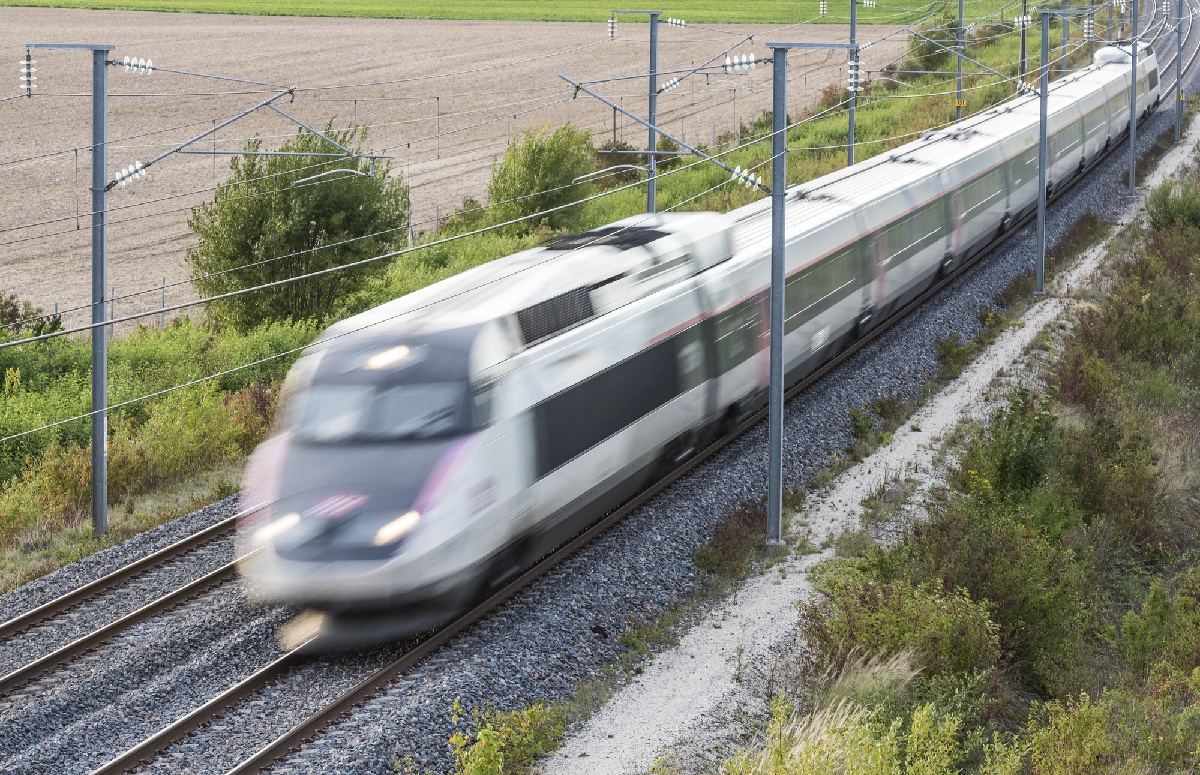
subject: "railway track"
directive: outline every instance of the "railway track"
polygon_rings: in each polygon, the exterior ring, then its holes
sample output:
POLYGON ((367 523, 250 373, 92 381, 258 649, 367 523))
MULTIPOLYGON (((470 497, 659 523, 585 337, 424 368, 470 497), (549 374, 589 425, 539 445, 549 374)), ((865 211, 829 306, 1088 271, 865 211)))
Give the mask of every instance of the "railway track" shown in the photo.
MULTIPOLYGON (((0 640, 5 640, 47 624, 89 603, 100 601, 103 595, 146 574, 151 573, 220 539, 231 535, 240 514, 236 514, 39 606, 0 624, 0 640)), ((136 624, 148 620, 233 578, 236 570, 234 561, 224 564, 177 589, 150 601, 137 609, 81 636, 58 648, 42 654, 0 677, 0 696, 6 695, 50 670, 95 649, 136 624)))
MULTIPOLYGON (((683 466, 500 590, 488 600, 447 627, 387 662, 322 709, 257 751, 228 773, 259 772, 331 725, 358 704, 371 697, 519 591, 714 454, 722 446, 765 417, 765 409, 743 423, 734 432, 687 461, 683 466)), ((92 774, 126 772, 149 762, 177 740, 215 720, 232 707, 289 674, 308 659, 298 649, 286 653, 123 754, 95 770, 92 774)), ((232 562, 55 651, 42 656, 0 678, 0 696, 93 649, 137 623, 143 622, 234 577, 232 562)), ((162 566, 228 534, 234 528, 235 516, 12 620, 0 625, 0 639, 38 626, 92 600, 119 585, 162 566)), ((817 381, 881 335, 910 312, 1017 233, 1031 218, 1014 227, 987 252, 942 280, 866 338, 787 391, 789 398, 817 381)), ((1200 50, 1192 39, 1193 15, 1187 16, 1187 37, 1191 50, 1183 71, 1189 72, 1200 50)), ((1164 95, 1173 90, 1174 48, 1162 69, 1172 79, 1169 86, 1164 78, 1164 95)), ((1066 196, 1083 175, 1054 197, 1066 196)), ((1168 27, 1160 17, 1156 26, 1160 36, 1168 27)), ((1108 153, 1090 166, 1090 170, 1108 158, 1108 153)))

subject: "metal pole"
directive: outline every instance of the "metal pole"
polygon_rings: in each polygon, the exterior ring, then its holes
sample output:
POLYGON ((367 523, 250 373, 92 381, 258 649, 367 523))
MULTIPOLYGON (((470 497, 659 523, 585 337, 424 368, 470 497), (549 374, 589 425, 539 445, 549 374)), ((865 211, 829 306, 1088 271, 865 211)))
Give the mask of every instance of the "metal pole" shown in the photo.
POLYGON ((774 48, 773 53, 772 179, 771 195, 772 207, 770 309, 769 458, 769 479, 767 525, 767 543, 776 545, 782 542, 782 437, 783 429, 784 367, 783 341, 784 335, 786 142, 787 113, 786 108, 786 48, 774 48))
MULTIPOLYGON (((1068 42, 1068 35, 1069 31, 1068 22, 1068 17, 1065 12, 1061 18, 1061 33, 1062 47, 1060 71, 1061 75, 1065 76, 1067 72, 1068 42)), ((1069 11, 1069 0, 1063 0, 1063 12, 1069 11)))
MULTIPOLYGON (((855 162, 854 150, 855 146, 856 98, 857 92, 853 90, 849 91, 848 109, 848 133, 847 166, 852 166, 855 162)), ((850 25, 849 41, 850 45, 850 60, 857 60, 858 52, 856 43, 857 7, 858 0, 851 0, 850 25)))
POLYGON ((1112 34, 1113 20, 1113 10, 1114 0, 1109 0, 1107 4, 1108 8, 1108 22, 1106 32, 1106 39, 1112 40, 1113 36, 1112 34))
MULTIPOLYGON (((102 324, 106 321, 104 297, 107 284, 107 193, 106 189, 107 139, 107 91, 106 50, 93 50, 92 165, 92 324, 102 324)), ((91 332, 92 366, 92 425, 92 515, 94 530, 100 535, 107 533, 107 340, 104 327, 96 327, 91 332)))
POLYGON ((1182 22, 1183 0, 1177 0, 1177 53, 1175 63, 1176 74, 1175 95, 1175 143, 1178 144, 1181 140, 1182 104, 1181 81, 1182 39, 1182 22))
POLYGON ((964 0, 959 0, 958 7, 958 23, 956 36, 957 40, 957 77, 956 82, 957 86, 956 97, 956 122, 961 120, 962 114, 962 105, 963 99, 962 82, 963 44, 964 46, 963 33, 964 0))
POLYGON ((1132 76, 1130 102, 1129 159, 1129 192, 1131 196, 1136 196, 1136 145, 1137 137, 1136 133, 1137 117, 1137 70, 1138 0, 1132 0, 1131 7, 1131 40, 1130 38, 1132 76))
POLYGON ((1039 180, 1037 218, 1037 255, 1035 296, 1044 296, 1044 271, 1046 247, 1046 227, 1047 165, 1048 161, 1047 144, 1047 124, 1049 77, 1049 34, 1050 12, 1042 9, 1041 14, 1042 49, 1039 88, 1040 103, 1038 160, 1039 180))
POLYGON ((1094 62, 1095 48, 1095 42, 1096 38, 1095 31, 1095 0, 1090 0, 1090 13, 1088 17, 1090 21, 1090 27, 1091 33, 1089 36, 1089 55, 1091 59, 1091 62, 1094 62))
POLYGON ((657 92, 658 32, 659 12, 650 12, 650 55, 649 78, 649 101, 648 162, 647 213, 656 213, 656 158, 657 136, 655 128, 657 124, 657 92))
POLYGON ((1021 29, 1021 38, 1019 64, 1019 80, 1024 84, 1027 71, 1027 55, 1026 42, 1028 22, 1028 0, 1022 0, 1021 29))

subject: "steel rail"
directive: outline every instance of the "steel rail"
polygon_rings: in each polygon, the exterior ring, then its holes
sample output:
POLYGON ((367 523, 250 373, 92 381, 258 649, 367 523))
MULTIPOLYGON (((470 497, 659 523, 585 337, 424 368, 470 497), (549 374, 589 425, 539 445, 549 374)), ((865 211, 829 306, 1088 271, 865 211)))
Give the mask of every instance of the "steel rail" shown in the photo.
MULTIPOLYGON (((334 724, 354 708, 373 696, 529 584, 571 556, 615 524, 766 418, 768 408, 763 406, 738 425, 734 430, 704 448, 621 506, 497 591, 494 595, 369 676, 322 709, 252 755, 225 775, 244 775, 269 769, 274 763, 334 724)), ((288 652, 155 735, 94 771, 89 775, 118 775, 145 764, 190 732, 219 717, 239 701, 257 693, 306 661, 302 646, 288 652)), ((981 252, 935 282, 930 287, 860 339, 786 390, 787 399, 805 390, 858 353, 1023 230, 1037 217, 1032 213, 1019 220, 981 252)), ((1113 144, 1049 199, 1056 202, 1117 151, 1120 142, 1113 144)), ((1196 45, 1186 69, 1190 69, 1200 51, 1196 45)))
POLYGON ((100 578, 0 624, 0 640, 46 621, 97 596, 101 593, 192 551, 232 531, 237 519, 261 507, 255 507, 232 516, 118 569, 100 578))
POLYGON ((236 575, 236 561, 225 565, 121 618, 90 633, 0 678, 0 695, 6 694, 58 666, 96 648, 130 627, 154 617, 210 589, 225 583, 236 575))

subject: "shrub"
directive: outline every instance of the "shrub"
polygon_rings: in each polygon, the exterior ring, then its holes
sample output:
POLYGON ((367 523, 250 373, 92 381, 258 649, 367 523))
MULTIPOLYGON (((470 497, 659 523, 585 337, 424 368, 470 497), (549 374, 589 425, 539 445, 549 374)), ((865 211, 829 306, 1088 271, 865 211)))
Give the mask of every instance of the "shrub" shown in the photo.
POLYGON ((1121 644, 1127 664, 1144 677, 1155 663, 1164 662, 1179 670, 1187 672, 1200 667, 1200 602, 1193 596, 1183 593, 1172 594, 1161 579, 1155 579, 1142 605, 1141 613, 1127 612, 1121 626, 1122 637, 1121 644))
POLYGON ((856 440, 866 440, 874 432, 875 422, 874 418, 869 410, 858 407, 852 407, 848 410, 851 433, 856 440))
POLYGON ((808 643, 835 665, 845 661, 853 651, 893 653, 909 651, 928 674, 935 675, 989 668, 999 660, 1000 652, 996 626, 990 619, 986 608, 960 592, 945 594, 937 585, 913 586, 904 581, 884 582, 867 582, 842 576, 834 572, 823 577, 821 597, 801 607, 801 624, 808 643))
POLYGON ((977 498, 953 500, 923 523, 915 524, 902 552, 898 571, 916 583, 941 583, 945 589, 964 589, 971 600, 986 601, 991 620, 999 626, 1000 647, 1006 659, 1017 666, 1025 683, 1041 690, 1070 685, 1081 662, 1094 591, 1091 560, 1055 543, 1033 523, 1031 516, 982 503, 977 498))
MULTIPOLYGON (((213 202, 195 209, 188 223, 200 241, 186 253, 195 286, 203 295, 216 295, 343 265, 379 254, 404 241, 410 211, 408 189, 398 175, 392 175, 388 164, 377 162, 371 170, 368 160, 295 155, 233 157, 230 180, 218 188, 213 202), (335 170, 349 171, 306 182, 312 175, 335 170)), ((387 268, 381 260, 352 270, 338 272, 210 303, 209 315, 244 331, 267 321, 325 320, 338 297, 361 287, 370 277, 379 275, 387 268)), ((279 151, 298 153, 339 153, 338 147, 302 128, 293 139, 281 144, 279 151)), ((344 147, 355 143, 355 130, 334 131, 329 124, 325 134, 344 147)), ((258 151, 262 142, 256 138, 247 142, 247 151, 258 151)), ((365 139, 365 129, 356 139, 365 139)))
POLYGON ((696 551, 697 566, 702 570, 714 573, 724 578, 741 579, 748 573, 750 562, 759 548, 764 545, 766 538, 766 505, 763 500, 742 502, 726 510, 719 519, 709 542, 696 551))
MULTIPOLYGON (((451 735, 450 744, 455 760, 455 773, 462 775, 500 775, 504 773, 527 772, 537 756, 558 748, 566 727, 566 715, 539 702, 526 709, 508 712, 472 712, 476 732, 472 735, 459 731, 451 735)), ((462 709, 456 700, 453 722, 458 723, 462 709)))
POLYGON ((1087 694, 1083 694, 1076 700, 1069 700, 1065 703, 1051 702, 1045 706, 1045 720, 1032 723, 1030 734, 1032 775, 1093 775, 1104 772, 1111 772, 1110 766, 1116 763, 1120 749, 1110 735, 1108 725, 1111 709, 1103 702, 1093 702, 1087 694))
POLYGON ((953 56, 952 51, 958 40, 958 18, 947 13, 943 14, 930 20, 917 29, 919 33, 910 35, 909 46, 910 53, 908 59, 917 66, 905 69, 916 69, 934 71, 943 70, 953 56))
MULTIPOLYGON (((547 128, 526 132, 521 140, 515 140, 509 144, 502 159, 493 162, 492 177, 488 190, 490 200, 495 204, 497 221, 506 221, 532 215, 569 204, 583 197, 590 187, 585 183, 573 184, 575 179, 596 169, 596 155, 592 146, 589 131, 567 124, 551 131, 547 128)), ((543 219, 554 229, 569 227, 578 221, 578 214, 566 209, 548 213, 542 219, 515 224, 508 230, 513 233, 528 233, 543 219)))
POLYGON ((1057 438, 1054 432, 1056 419, 1050 410, 1048 396, 1037 401, 1026 388, 1019 388, 1008 408, 997 412, 993 420, 984 449, 984 454, 991 463, 993 487, 1000 498, 1025 496, 1044 479, 1049 470, 1057 449, 1057 438))
POLYGON ((1194 172, 1181 179, 1175 180, 1167 180, 1147 197, 1146 210, 1149 227, 1156 232, 1177 224, 1200 228, 1200 178, 1194 172))

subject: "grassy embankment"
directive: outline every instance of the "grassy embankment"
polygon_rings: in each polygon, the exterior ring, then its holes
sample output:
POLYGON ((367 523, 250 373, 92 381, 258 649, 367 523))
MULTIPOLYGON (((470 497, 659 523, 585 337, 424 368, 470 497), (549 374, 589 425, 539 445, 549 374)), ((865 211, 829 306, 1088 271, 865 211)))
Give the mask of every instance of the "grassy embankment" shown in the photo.
MULTIPOLYGON (((428 0, 350 0, 334 3, 317 0, 0 0, 0 6, 52 7, 279 16, 397 18, 463 20, 553 21, 599 22, 610 17, 612 5, 590 0, 564 0, 552 3, 537 3, 526 0, 453 0, 435 3, 428 0)), ((765 0, 739 5, 710 0, 680 0, 665 10, 669 15, 682 17, 693 23, 716 24, 793 24, 798 20, 812 19, 820 22, 819 0, 792 2, 765 0)), ((863 7, 858 10, 860 23, 901 24, 921 18, 926 12, 863 7)), ((993 12, 1004 4, 998 0, 982 0, 967 4, 969 17, 974 19, 993 12)), ((848 11, 835 11, 824 21, 847 23, 848 11)), ((622 17, 622 21, 637 22, 639 17, 622 17)))
MULTIPOLYGON (((273 390, 292 359, 288 357, 219 378, 213 387, 191 389, 112 412, 111 536, 96 540, 85 527, 90 497, 87 478, 89 423, 81 420, 4 444, 0 450, 0 589, 4 589, 233 489, 233 467, 264 434, 274 409, 273 390), (226 471, 214 483, 212 471, 226 471)), ((367 290, 343 299, 322 323, 276 324, 244 334, 185 321, 162 332, 142 330, 114 342, 110 369, 111 403, 117 403, 306 344, 323 324, 396 297, 495 258, 538 244, 549 236, 545 228, 536 228, 475 236, 400 257, 367 290)), ((0 398, 0 436, 7 436, 89 410, 87 346, 84 339, 66 338, 0 351, 0 374, 6 376, 0 398)), ((950 120, 954 108, 946 95, 921 99, 882 99, 900 88, 906 94, 946 89, 944 81, 914 80, 912 89, 886 83, 864 98, 858 116, 859 158, 866 158, 908 140, 915 131, 950 120)), ((724 211, 751 201, 759 194, 728 183, 726 174, 708 163, 692 167, 676 162, 659 181, 659 208, 724 211)), ((601 225, 644 210, 644 191, 636 187, 575 207, 569 225, 576 230, 601 225)), ((788 135, 793 148, 835 146, 845 139, 845 113, 798 125, 788 135)), ((844 164, 844 151, 797 151, 789 157, 789 182, 812 179, 844 164)), ((998 68, 1015 72, 1017 42, 1012 36, 972 46, 972 53, 998 68)), ((497 214, 465 208, 443 225, 442 236, 495 222, 497 214)), ((746 168, 765 163, 769 148, 761 141, 725 155, 726 162, 746 168)), ((968 92, 968 113, 1007 97, 1010 88, 997 84, 968 92)), ((743 138, 765 132, 770 120, 763 118, 742 129, 743 138)), ((612 164, 612 157, 601 157, 597 165, 612 164)))

